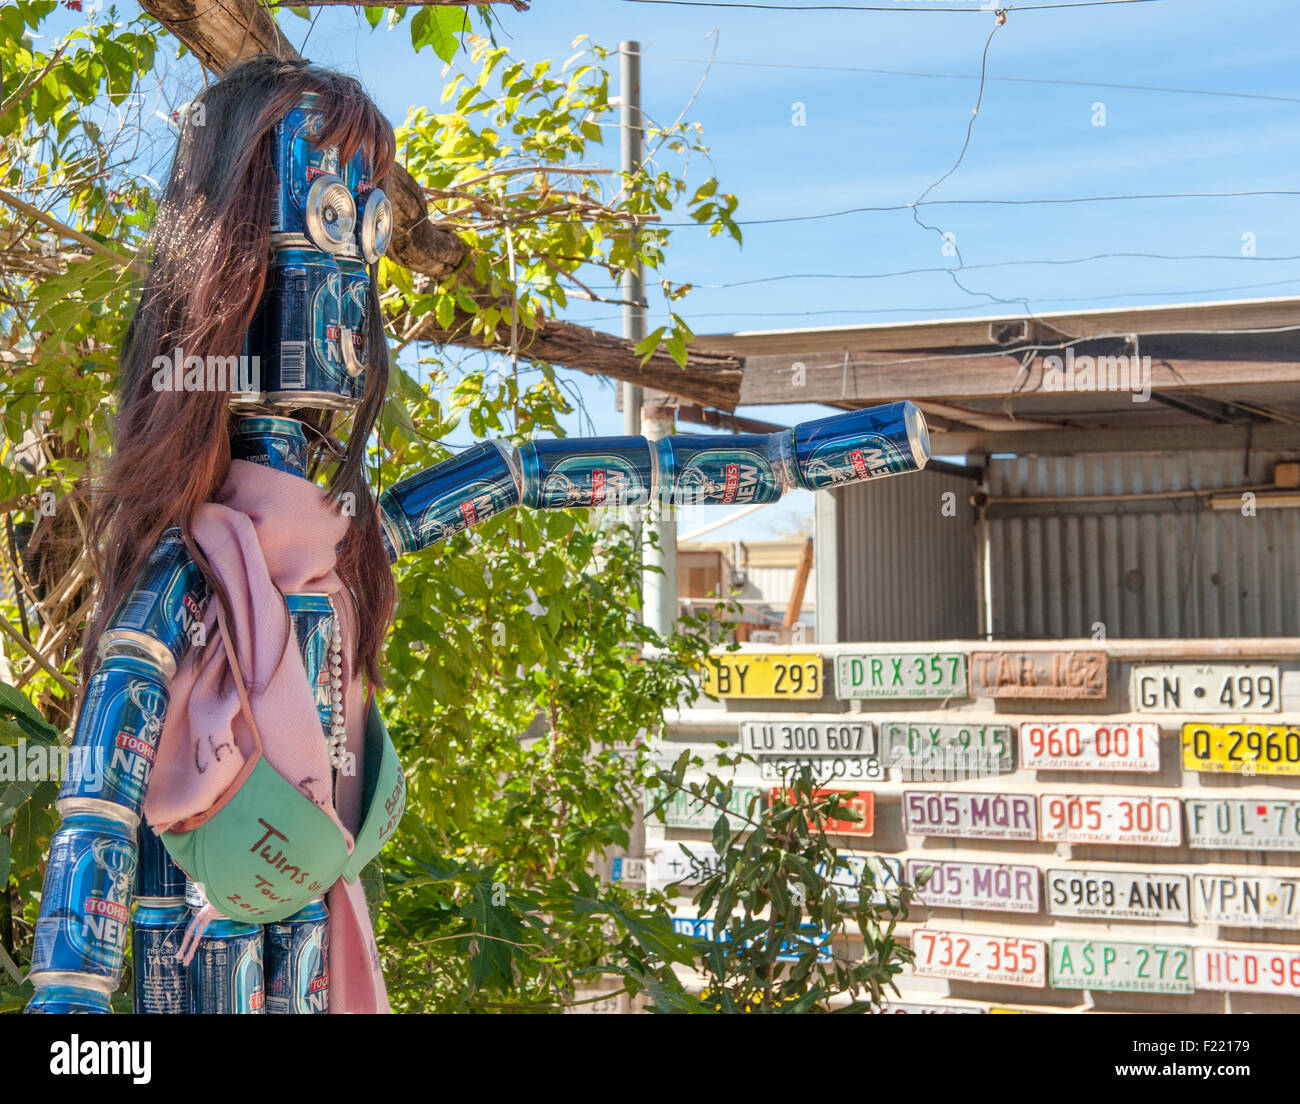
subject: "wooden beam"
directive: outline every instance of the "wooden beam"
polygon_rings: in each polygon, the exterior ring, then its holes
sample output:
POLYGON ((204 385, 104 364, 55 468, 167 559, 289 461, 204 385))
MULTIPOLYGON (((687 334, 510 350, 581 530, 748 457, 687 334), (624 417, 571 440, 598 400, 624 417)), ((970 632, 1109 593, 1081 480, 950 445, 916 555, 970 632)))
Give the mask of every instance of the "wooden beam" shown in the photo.
POLYGON ((814 553, 814 538, 808 537, 801 553, 782 625, 791 630, 797 622, 801 611, 807 583, 813 565, 814 553))
POLYGON ((1300 449, 1300 428, 1270 423, 1246 428, 1217 426, 1143 427, 1131 429, 1094 428, 1033 429, 1021 431, 934 431, 931 435, 933 455, 963 455, 974 452, 1048 456, 1099 453, 1156 453, 1198 450, 1300 449))
MULTIPOLYGON (((540 319, 538 329, 519 349, 523 355, 553 364, 651 387, 692 402, 732 411, 739 400, 741 373, 739 362, 731 355, 713 350, 692 351, 684 370, 664 354, 656 355, 643 368, 631 342, 566 322, 540 319)), ((189 47, 204 66, 220 74, 238 62, 265 52, 288 59, 300 57, 267 10, 256 0, 141 0, 141 7, 189 47)), ((469 256, 469 248, 455 233, 430 223, 424 191, 402 165, 395 165, 384 187, 394 207, 394 232, 388 255, 399 264, 434 281, 443 281, 460 269, 469 256)), ((442 329, 429 314, 414 337, 504 352, 499 334, 471 335, 468 316, 459 312, 451 327, 442 329)))

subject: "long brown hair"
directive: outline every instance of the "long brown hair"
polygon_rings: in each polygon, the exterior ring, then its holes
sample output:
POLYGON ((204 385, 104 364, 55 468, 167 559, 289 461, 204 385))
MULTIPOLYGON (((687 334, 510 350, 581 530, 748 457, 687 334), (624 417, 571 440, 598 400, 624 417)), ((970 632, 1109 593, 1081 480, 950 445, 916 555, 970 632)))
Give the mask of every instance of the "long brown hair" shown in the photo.
MULTIPOLYGON (((382 184, 396 157, 393 130, 354 79, 301 62, 261 56, 242 64, 205 90, 188 111, 151 242, 152 259, 121 353, 120 402, 113 433, 113 454, 92 496, 87 531, 102 589, 82 647, 82 686, 93 668, 97 641, 165 529, 177 525, 221 602, 227 602, 190 535, 192 513, 221 487, 229 470, 230 391, 168 392, 153 389, 153 360, 178 348, 206 356, 238 356, 267 281, 271 219, 277 183, 273 142, 275 123, 310 91, 325 122, 317 144, 337 147, 342 164, 360 147, 370 151, 374 181, 382 184)), ((374 683, 382 684, 378 660, 395 601, 395 588, 381 540, 375 503, 365 478, 366 442, 386 398, 389 358, 372 267, 366 388, 355 415, 345 454, 328 486, 337 500, 350 491, 357 508, 339 554, 338 571, 355 604, 359 621, 353 670, 365 670, 374 683)))

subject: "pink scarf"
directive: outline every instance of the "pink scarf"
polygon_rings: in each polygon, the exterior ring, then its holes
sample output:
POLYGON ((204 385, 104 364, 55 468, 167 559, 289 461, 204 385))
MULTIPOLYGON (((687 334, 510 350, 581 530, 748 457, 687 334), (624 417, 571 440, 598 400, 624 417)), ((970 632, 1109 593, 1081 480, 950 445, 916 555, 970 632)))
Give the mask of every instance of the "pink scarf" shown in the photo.
MULTIPOLYGON (((231 615, 228 626, 268 763, 338 823, 351 849, 361 814, 365 698, 361 677, 350 669, 356 630, 353 604, 335 570, 336 550, 350 523, 325 492, 304 478, 236 459, 216 499, 196 510, 191 532, 229 597, 231 615), (282 595, 309 592, 330 594, 341 624, 347 750, 356 756, 356 771, 351 777, 340 771, 332 794, 329 753, 282 595)), ((230 670, 231 659, 216 620, 217 598, 211 598, 205 614, 206 646, 192 648, 170 685, 170 701, 145 804, 146 819, 158 832, 202 816, 232 784, 254 747, 230 670)), ((339 879, 326 895, 330 919, 330 1013, 390 1012, 362 885, 339 879)))

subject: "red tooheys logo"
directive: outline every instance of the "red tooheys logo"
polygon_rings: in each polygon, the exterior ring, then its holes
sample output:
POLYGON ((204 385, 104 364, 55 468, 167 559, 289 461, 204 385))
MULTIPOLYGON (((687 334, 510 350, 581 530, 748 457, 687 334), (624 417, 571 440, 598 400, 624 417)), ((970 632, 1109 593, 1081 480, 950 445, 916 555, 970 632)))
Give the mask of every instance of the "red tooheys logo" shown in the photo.
POLYGON ((317 166, 308 165, 306 168, 306 177, 309 182, 322 175, 326 174, 327 170, 317 166))
POLYGON ((722 504, 729 504, 735 501, 739 486, 739 464, 730 463, 725 466, 725 484, 722 499, 722 504))
POLYGON ((592 504, 597 505, 601 504, 605 498, 606 476, 606 471, 597 469, 592 473, 592 504))
POLYGON ((88 915, 102 915, 126 924, 128 919, 128 908, 123 904, 94 897, 87 897, 83 903, 83 911, 88 915))
POLYGON ((476 524, 478 520, 477 514, 472 500, 466 500, 460 504, 460 510, 467 526, 472 526, 476 524))
POLYGON ((125 732, 118 732, 116 739, 116 746, 131 751, 144 757, 152 764, 155 759, 155 748, 148 742, 125 732))
POLYGON ((258 991, 250 994, 249 1008, 253 1009, 262 1008, 264 1001, 264 991, 258 991))
POLYGON ((855 449, 850 452, 849 457, 855 473, 860 478, 866 478, 871 474, 862 451, 855 449))
POLYGON ((318 992, 328 989, 328 975, 323 975, 311 980, 309 987, 309 992, 318 992))

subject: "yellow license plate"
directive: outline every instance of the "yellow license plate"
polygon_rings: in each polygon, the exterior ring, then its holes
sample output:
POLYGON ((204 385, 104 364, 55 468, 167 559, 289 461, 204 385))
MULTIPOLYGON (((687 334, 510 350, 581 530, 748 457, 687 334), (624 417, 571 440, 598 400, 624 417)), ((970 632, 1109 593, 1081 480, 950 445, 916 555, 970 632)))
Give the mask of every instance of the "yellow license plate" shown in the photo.
POLYGON ((1182 732, 1183 764, 1185 770, 1205 772, 1230 772, 1248 776, 1260 774, 1283 775, 1300 775, 1300 726, 1265 724, 1203 724, 1190 722, 1184 724, 1182 732))
POLYGON ((735 653, 710 657, 710 661, 701 669, 703 690, 722 698, 818 699, 823 696, 822 657, 815 654, 781 654, 735 653))

